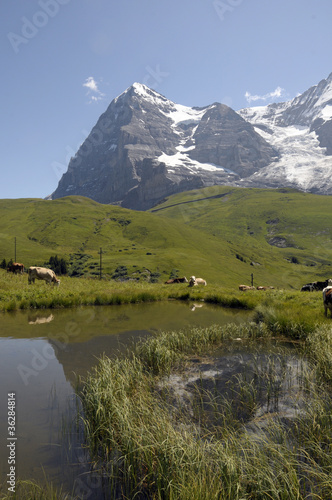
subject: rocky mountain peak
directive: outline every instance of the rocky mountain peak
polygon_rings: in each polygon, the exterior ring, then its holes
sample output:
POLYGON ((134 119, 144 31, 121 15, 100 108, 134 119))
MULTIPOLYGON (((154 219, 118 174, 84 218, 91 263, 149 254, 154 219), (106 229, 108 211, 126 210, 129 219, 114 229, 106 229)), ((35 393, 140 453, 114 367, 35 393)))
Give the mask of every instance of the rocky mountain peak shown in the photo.
POLYGON ((332 194, 332 184, 331 180, 332 168, 332 72, 328 77, 293 99, 287 102, 240 110, 239 114, 253 125, 263 138, 278 150, 280 156, 278 162, 264 168, 246 180, 244 184, 266 187, 275 187, 286 186, 322 194, 332 194))
POLYGON ((329 155, 332 155, 332 73, 327 78, 290 101, 236 111, 225 105, 217 102, 204 107, 190 107, 175 103, 145 85, 136 82, 111 102, 75 155, 70 161, 66 172, 52 195, 53 199, 72 194, 87 196, 99 202, 117 204, 130 208, 141 210, 148 209, 170 194, 196 188, 216 184, 264 187, 277 187, 286 186, 332 194, 332 164, 329 155))
POLYGON ((315 119, 319 118, 326 120, 332 118, 332 72, 327 79, 321 80, 318 84, 311 87, 308 90, 289 101, 281 103, 274 103, 266 106, 247 108, 239 111, 240 115, 252 123, 257 123, 263 120, 271 121, 280 126, 310 126, 315 119))

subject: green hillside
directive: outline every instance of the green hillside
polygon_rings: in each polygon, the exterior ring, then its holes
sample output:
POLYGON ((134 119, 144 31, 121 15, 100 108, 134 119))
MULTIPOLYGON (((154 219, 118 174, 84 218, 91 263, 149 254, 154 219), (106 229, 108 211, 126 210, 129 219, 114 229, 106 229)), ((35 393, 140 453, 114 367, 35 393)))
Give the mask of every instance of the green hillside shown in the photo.
POLYGON ((53 254, 70 260, 70 256, 74 256, 75 265, 83 268, 85 275, 98 276, 100 259, 99 252, 102 247, 102 256, 103 274, 109 277, 113 276, 116 270, 121 267, 115 275, 119 276, 125 267, 128 275, 138 279, 151 279, 151 274, 156 279, 163 280, 168 278, 172 271, 177 270, 179 275, 191 275, 197 269, 208 269, 211 263, 220 252, 223 244, 200 232, 168 218, 161 218, 146 212, 137 212, 110 205, 102 205, 87 198, 74 196, 51 201, 35 199, 0 200, 0 260, 14 258, 14 241, 16 237, 17 259, 27 267, 31 265, 43 265, 53 254), (199 246, 192 243, 199 240, 199 246))
POLYGON ((233 288, 241 284, 250 284, 252 273, 255 285, 269 285, 282 288, 299 288, 302 284, 332 276, 331 262, 332 258, 331 238, 332 198, 288 190, 271 190, 249 189, 216 186, 172 196, 149 212, 138 212, 110 205, 103 205, 84 197, 74 196, 51 201, 35 199, 0 200, 0 260, 14 258, 14 241, 16 237, 17 260, 27 267, 31 265, 44 265, 53 254, 72 262, 71 270, 76 269, 78 274, 95 277, 99 275, 99 251, 102 247, 103 276, 108 277, 130 277, 142 280, 164 281, 172 274, 202 276, 210 283, 233 288))
POLYGON ((243 282, 249 274, 254 273, 254 283, 296 288, 308 282, 332 277, 331 263, 332 259, 331 233, 332 227, 332 197, 299 192, 291 189, 270 190, 235 188, 223 186, 214 186, 204 189, 191 191, 173 196, 150 211, 156 215, 182 222, 188 227, 198 228, 218 241, 224 243, 233 255, 237 255, 236 265, 221 254, 219 258, 225 262, 224 276, 227 281, 230 274, 229 265, 236 269, 238 274, 243 275, 243 282))

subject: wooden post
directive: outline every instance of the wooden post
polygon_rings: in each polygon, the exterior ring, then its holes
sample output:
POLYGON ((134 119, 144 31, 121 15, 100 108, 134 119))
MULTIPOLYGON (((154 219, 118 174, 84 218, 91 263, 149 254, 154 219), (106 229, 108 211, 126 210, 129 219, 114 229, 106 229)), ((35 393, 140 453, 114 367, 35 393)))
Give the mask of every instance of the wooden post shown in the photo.
POLYGON ((100 253, 99 251, 100 259, 100 276, 99 278, 101 281, 102 277, 102 252, 103 254, 102 249, 102 247, 100 247, 100 253))
POLYGON ((251 273, 251 286, 253 286, 253 273, 251 273))

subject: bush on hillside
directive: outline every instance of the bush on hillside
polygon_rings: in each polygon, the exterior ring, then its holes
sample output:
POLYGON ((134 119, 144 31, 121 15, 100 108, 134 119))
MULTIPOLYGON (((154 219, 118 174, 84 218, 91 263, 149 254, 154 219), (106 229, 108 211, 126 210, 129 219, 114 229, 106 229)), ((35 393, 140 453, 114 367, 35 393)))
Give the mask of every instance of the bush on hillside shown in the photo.
POLYGON ((68 276, 74 277, 78 277, 82 276, 87 275, 88 271, 86 268, 87 262, 88 260, 92 258, 92 256, 84 253, 76 253, 70 255, 70 259, 68 269, 68 276))
POLYGON ((129 279, 127 267, 122 265, 121 265, 117 267, 111 277, 112 279, 120 281, 124 281, 129 279))
POLYGON ((49 267, 58 275, 63 275, 68 274, 68 263, 65 259, 61 258, 60 258, 56 255, 50 257, 49 261, 44 264, 49 267))

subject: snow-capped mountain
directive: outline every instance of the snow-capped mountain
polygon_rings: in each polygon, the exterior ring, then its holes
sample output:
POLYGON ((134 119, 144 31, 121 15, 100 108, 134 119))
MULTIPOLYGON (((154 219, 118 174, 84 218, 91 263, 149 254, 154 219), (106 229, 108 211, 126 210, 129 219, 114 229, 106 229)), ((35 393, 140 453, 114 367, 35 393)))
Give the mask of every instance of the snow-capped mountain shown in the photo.
POLYGON ((243 109, 237 112, 218 102, 205 107, 189 107, 174 103, 155 91, 139 83, 134 84, 112 102, 69 163, 68 167, 52 197, 53 199, 73 194, 83 195, 103 203, 119 204, 125 207, 142 210, 148 209, 169 195, 186 190, 217 184, 258 187, 293 187, 303 190, 332 195, 332 73, 327 79, 288 102, 243 109))
POLYGON ((251 124, 230 108, 218 102, 203 108, 193 108, 176 104, 158 93, 141 84, 135 83, 112 102, 69 163, 68 170, 61 179, 57 188, 51 197, 56 198, 74 194, 84 195, 103 203, 119 204, 125 207, 143 210, 151 207, 170 194, 214 184, 228 184, 249 176, 271 163, 278 155, 275 149, 257 132, 251 124))
POLYGON ((249 185, 271 187, 291 186, 302 190, 324 194, 332 194, 332 72, 327 79, 312 87, 302 94, 287 102, 259 107, 247 108, 239 111, 240 115, 254 126, 257 132, 279 152, 279 159, 254 174, 243 181, 242 185, 249 185))

